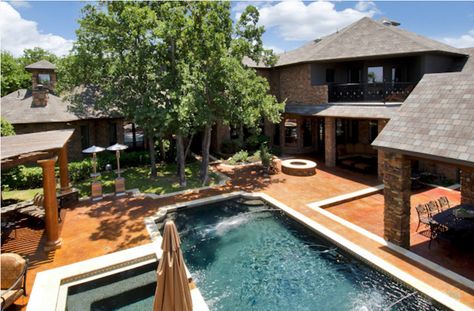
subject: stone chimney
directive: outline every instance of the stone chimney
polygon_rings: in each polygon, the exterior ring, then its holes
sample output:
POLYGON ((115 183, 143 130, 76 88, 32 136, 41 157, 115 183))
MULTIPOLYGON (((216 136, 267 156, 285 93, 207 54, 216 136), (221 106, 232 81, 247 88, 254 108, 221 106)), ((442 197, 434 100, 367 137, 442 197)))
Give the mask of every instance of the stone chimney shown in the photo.
POLYGON ((56 81, 55 65, 47 61, 43 60, 32 64, 25 67, 26 70, 32 74, 32 95, 33 97, 32 106, 37 107, 44 107, 48 104, 49 93, 54 93, 55 88, 57 79, 56 81))

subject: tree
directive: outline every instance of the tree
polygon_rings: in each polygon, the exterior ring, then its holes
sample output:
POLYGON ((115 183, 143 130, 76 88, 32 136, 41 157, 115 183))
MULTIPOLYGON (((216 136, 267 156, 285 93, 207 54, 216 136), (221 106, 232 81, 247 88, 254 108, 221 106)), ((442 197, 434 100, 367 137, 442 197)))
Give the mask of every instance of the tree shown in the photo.
POLYGON ((245 67, 242 63, 242 58, 246 56, 257 62, 262 61, 268 63, 274 62, 275 59, 270 51, 264 49, 261 38, 264 28, 258 26, 258 10, 252 6, 248 6, 234 27, 230 14, 230 2, 192 2, 189 14, 192 23, 183 31, 188 39, 189 58, 183 73, 185 77, 184 90, 184 95, 190 111, 203 132, 202 149, 202 164, 200 174, 203 184, 208 182, 209 152, 212 128, 218 121, 228 124, 232 122, 239 122, 249 127, 255 127, 263 116, 272 122, 279 122, 281 113, 284 107, 284 103, 278 103, 274 97, 268 94, 269 87, 268 83, 264 78, 257 76, 255 70, 245 67))
MULTIPOLYGON (((156 176, 155 155, 155 138, 160 135, 170 121, 168 104, 170 95, 162 85, 164 81, 164 75, 161 69, 163 65, 163 60, 168 52, 168 48, 160 37, 162 23, 147 2, 109 2, 96 5, 86 5, 83 10, 83 18, 79 21, 80 27, 77 33, 77 40, 74 47, 75 60, 83 66, 85 72, 80 75, 76 85, 82 84, 92 86, 96 89, 96 109, 109 113, 115 111, 121 113, 124 117, 140 126, 144 129, 149 142, 151 165, 151 176, 156 176)), ((79 101, 74 102, 80 105, 79 101)))
POLYGON ((15 135, 15 132, 13 127, 12 124, 2 117, 0 117, 1 125, 1 136, 8 136, 15 135))
POLYGON ((8 52, 2 50, 1 55, 1 95, 2 97, 10 93, 22 88, 26 88, 29 86, 30 78, 29 74, 25 71, 20 61, 8 52))
POLYGON ((42 48, 38 47, 35 47, 31 49, 26 49, 23 51, 23 55, 19 58, 24 67, 31 64, 42 60, 46 60, 54 64, 56 63, 59 58, 54 54, 42 48))

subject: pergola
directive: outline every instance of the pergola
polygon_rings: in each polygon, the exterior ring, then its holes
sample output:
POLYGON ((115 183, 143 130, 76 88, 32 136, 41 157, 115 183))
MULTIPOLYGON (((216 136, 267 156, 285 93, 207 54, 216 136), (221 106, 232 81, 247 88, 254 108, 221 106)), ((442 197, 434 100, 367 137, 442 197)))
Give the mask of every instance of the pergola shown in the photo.
POLYGON ((60 185, 61 194, 65 194, 71 191, 71 187, 69 183, 68 168, 68 160, 67 143, 75 129, 60 130, 40 132, 35 133, 1 137, 1 165, 2 169, 6 169, 25 164, 37 162, 42 168, 45 217, 45 227, 47 239, 45 248, 46 252, 61 247, 61 240, 59 236, 58 223, 58 211, 56 190, 55 167, 55 162, 59 159, 60 185))

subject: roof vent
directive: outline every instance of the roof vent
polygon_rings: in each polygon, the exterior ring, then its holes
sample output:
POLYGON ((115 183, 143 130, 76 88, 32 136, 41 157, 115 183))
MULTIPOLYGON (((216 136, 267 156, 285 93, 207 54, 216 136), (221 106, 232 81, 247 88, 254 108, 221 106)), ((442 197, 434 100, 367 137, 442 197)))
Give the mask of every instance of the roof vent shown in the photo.
POLYGON ((318 43, 323 40, 320 38, 318 38, 314 40, 314 43, 318 43))
POLYGON ((380 21, 383 25, 388 26, 399 26, 400 24, 400 23, 389 19, 384 17, 385 18, 380 19, 380 21))

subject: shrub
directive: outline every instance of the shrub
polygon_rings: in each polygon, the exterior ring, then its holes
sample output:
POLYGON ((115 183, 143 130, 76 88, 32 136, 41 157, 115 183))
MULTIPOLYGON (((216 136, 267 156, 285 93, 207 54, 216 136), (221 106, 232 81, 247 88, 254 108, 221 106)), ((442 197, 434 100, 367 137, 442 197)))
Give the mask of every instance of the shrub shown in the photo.
POLYGON ((228 154, 233 154, 242 149, 242 144, 238 139, 235 139, 231 140, 224 140, 222 143, 221 149, 223 153, 228 154))
POLYGON ((273 155, 270 153, 268 148, 266 144, 262 144, 260 148, 260 156, 262 164, 262 165, 264 168, 268 168, 270 167, 272 163, 272 159, 273 155))
POLYGON ((0 125, 0 131, 1 136, 8 136, 15 135, 14 126, 13 128, 12 124, 2 117, 0 117, 1 124, 0 125))
POLYGON ((245 144, 246 149, 251 150, 258 150, 261 145, 269 142, 269 137, 265 135, 254 133, 246 139, 245 144))
POLYGON ((247 151, 241 150, 233 155, 229 160, 229 163, 233 165, 239 163, 245 162, 247 161, 249 156, 247 151))

